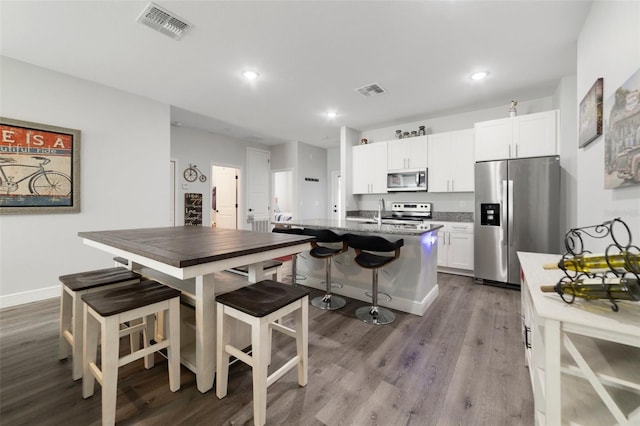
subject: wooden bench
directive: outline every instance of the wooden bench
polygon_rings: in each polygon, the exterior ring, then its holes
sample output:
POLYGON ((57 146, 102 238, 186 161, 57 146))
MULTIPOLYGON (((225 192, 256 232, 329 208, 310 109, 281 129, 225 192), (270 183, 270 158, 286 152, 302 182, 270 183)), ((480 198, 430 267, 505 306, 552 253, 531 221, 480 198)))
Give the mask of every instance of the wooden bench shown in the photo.
MULTIPOLYGON (((281 268, 283 264, 282 262, 275 260, 268 260, 264 262, 263 267, 265 274, 271 274, 272 280, 277 281, 280 279, 281 268)), ((245 265, 225 270, 229 272, 247 277, 249 276, 249 269, 248 265, 245 265)))
POLYGON ((71 348, 72 362, 72 379, 77 380, 82 378, 83 318, 83 305, 81 299, 83 295, 115 287, 128 286, 140 282, 141 275, 122 267, 114 267, 60 276, 61 288, 59 333, 59 359, 66 359, 71 348))
POLYGON ((293 286, 270 280, 265 280, 216 297, 217 323, 216 327, 217 351, 216 382, 216 396, 220 399, 226 396, 228 383, 229 357, 233 356, 252 367, 254 425, 261 426, 266 423, 267 388, 295 366, 298 371, 298 384, 305 387, 308 377, 308 298, 309 290, 303 287, 293 286), (271 331, 278 331, 296 338, 296 355, 269 376, 268 369, 271 357, 271 331), (252 355, 248 354, 230 344, 234 328, 234 321, 230 321, 225 317, 232 317, 251 326, 251 341, 252 355), (276 321, 290 313, 294 313, 295 330, 284 326, 276 321))

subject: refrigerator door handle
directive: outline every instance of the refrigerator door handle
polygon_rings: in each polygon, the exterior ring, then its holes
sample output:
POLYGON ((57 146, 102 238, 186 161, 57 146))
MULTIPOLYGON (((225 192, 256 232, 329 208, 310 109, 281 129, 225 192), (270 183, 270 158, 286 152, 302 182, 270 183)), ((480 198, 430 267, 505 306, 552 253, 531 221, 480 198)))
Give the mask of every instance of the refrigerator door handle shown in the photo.
POLYGON ((506 180, 503 180, 502 183, 501 206, 502 206, 500 214, 501 215, 500 219, 501 223, 501 245, 506 247, 507 243, 505 239, 505 234, 507 223, 508 223, 506 218, 507 214, 506 210, 508 209, 507 205, 508 199, 508 184, 506 180))
POLYGON ((514 214, 513 210, 514 206, 513 197, 513 180, 508 180, 507 208, 508 212, 508 236, 509 246, 513 246, 514 236, 514 228, 513 222, 514 214))

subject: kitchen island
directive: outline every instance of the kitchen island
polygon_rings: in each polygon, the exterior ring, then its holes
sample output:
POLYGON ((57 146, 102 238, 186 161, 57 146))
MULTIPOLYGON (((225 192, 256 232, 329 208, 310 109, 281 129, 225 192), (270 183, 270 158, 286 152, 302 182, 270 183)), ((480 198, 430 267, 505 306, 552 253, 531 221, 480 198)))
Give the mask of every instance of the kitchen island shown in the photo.
MULTIPOLYGON (((277 227, 282 225, 318 229, 329 229, 339 234, 354 233, 364 235, 377 235, 392 241, 404 238, 404 242, 399 259, 381 269, 379 276, 379 289, 380 295, 378 301, 381 306, 422 316, 438 295, 437 274, 437 231, 442 225, 424 225, 424 229, 418 229, 385 224, 381 225, 348 220, 304 219, 288 221, 284 223, 273 222, 277 227)), ((341 287, 332 287, 333 293, 360 300, 370 304, 371 298, 365 294, 370 293, 372 282, 371 270, 362 268, 354 262, 355 252, 351 249, 335 257, 332 263, 332 282, 341 284, 341 287)), ((297 266, 298 284, 325 290, 325 262, 311 257, 306 250, 298 255, 297 266)))

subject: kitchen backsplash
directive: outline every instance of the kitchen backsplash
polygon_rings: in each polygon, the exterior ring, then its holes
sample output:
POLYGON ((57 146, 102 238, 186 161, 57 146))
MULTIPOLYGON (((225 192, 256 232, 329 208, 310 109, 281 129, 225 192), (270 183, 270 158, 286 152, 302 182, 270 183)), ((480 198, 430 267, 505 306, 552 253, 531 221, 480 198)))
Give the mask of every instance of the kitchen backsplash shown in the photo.
MULTIPOLYGON (((433 221, 456 222, 474 222, 474 212, 433 212, 432 214, 433 218, 432 219, 433 221)), ((346 214, 347 217, 361 217, 372 218, 378 214, 377 210, 356 210, 352 211, 347 211, 346 214)), ((383 215, 390 215, 393 213, 390 211, 383 211, 383 215)))

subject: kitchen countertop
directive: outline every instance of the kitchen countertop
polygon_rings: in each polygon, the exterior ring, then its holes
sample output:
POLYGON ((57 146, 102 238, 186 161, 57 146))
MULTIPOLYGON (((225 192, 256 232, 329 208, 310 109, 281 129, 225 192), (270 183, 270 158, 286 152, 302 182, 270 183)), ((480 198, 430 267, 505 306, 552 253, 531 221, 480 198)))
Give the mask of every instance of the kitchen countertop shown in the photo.
POLYGON ((418 236, 444 227, 438 224, 431 224, 425 229, 421 229, 401 228, 394 225, 386 225, 384 224, 379 227, 374 223, 364 223, 360 220, 343 220, 321 219, 305 219, 295 220, 296 219, 284 222, 271 222, 275 224, 312 228, 333 229, 344 231, 378 233, 412 236, 418 236))

